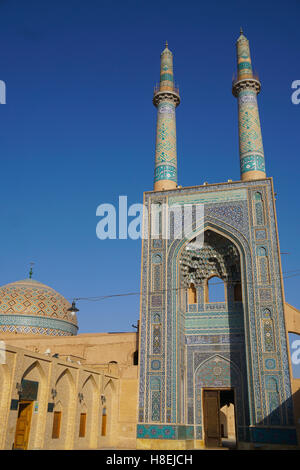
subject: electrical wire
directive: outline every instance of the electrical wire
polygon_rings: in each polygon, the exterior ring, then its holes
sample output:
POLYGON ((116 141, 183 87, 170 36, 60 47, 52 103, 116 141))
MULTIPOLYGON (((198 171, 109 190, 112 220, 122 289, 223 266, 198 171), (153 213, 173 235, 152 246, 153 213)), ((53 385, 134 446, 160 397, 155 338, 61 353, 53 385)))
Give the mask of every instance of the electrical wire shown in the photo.
MULTIPOLYGON (((136 292, 121 293, 91 297, 76 297, 71 300, 78 301, 92 301, 96 302, 111 298, 131 296, 141 295, 140 291, 136 292)), ((282 279, 288 279, 294 277, 300 276, 300 269, 295 270, 286 271, 282 274, 295 273, 288 276, 282 276, 282 279)), ((176 288, 173 288, 158 290, 154 292, 150 292, 147 294, 159 294, 164 293, 168 291, 173 290, 180 291, 178 290, 186 289, 186 287, 180 287, 176 288)), ((209 285, 223 285, 223 282, 213 282, 209 285)), ((239 284, 241 281, 230 281, 229 284, 239 284)), ((281 276, 271 278, 274 280, 281 279, 281 276)))

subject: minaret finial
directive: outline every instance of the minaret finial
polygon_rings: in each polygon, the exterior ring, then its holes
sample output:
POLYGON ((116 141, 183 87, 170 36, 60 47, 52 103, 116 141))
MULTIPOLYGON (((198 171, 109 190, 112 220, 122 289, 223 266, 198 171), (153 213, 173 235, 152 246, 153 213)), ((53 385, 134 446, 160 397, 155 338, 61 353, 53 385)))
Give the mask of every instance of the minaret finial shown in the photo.
POLYGON ((168 48, 168 41, 166 39, 165 47, 168 48))
POLYGON ((243 30, 241 26, 240 29, 240 35, 243 35, 243 30))

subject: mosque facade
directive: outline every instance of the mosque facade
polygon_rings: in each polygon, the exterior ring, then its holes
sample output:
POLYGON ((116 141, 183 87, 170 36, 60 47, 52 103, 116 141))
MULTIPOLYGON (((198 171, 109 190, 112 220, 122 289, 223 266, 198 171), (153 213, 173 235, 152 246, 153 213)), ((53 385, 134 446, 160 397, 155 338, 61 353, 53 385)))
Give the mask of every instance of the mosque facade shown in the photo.
POLYGON ((154 92, 153 103, 157 109, 154 190, 144 193, 144 227, 149 235, 142 242, 141 292, 140 317, 137 333, 113 333, 77 334, 76 308, 53 289, 30 278, 0 287, 0 339, 5 360, 0 366, 0 429, 0 449, 83 449, 91 448, 172 449, 201 449, 221 447, 229 439, 239 449, 297 448, 300 438, 300 376, 294 366, 297 362, 297 346, 300 342, 300 312, 285 302, 282 274, 273 179, 267 176, 257 100, 262 84, 253 73, 248 40, 241 30, 237 43, 237 75, 231 88, 238 105, 240 180, 183 188, 177 184, 176 109, 180 102, 179 90, 174 86, 173 55, 167 44, 161 55, 160 83, 154 92), (218 285, 220 298, 216 298, 215 285, 218 285))

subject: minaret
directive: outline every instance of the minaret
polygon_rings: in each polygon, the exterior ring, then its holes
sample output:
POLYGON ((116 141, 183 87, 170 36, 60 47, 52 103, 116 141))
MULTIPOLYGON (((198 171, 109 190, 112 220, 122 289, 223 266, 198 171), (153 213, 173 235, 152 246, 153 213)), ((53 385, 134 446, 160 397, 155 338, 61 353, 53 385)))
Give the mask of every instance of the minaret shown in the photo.
POLYGON ((257 99, 257 94, 260 92, 261 84, 258 78, 253 75, 250 53, 249 42, 241 29, 239 37, 236 44, 237 52, 237 78, 233 83, 232 91, 234 96, 238 98, 239 122, 239 146, 240 162, 241 180, 244 181, 262 179, 266 177, 265 168, 265 163, 257 99))
POLYGON ((155 88, 153 100, 153 104, 157 107, 157 123, 156 138, 155 161, 154 190, 158 191, 170 189, 175 189, 177 186, 177 162, 176 139, 176 121, 175 110, 180 102, 179 91, 174 87, 173 64, 173 54, 168 48, 168 42, 161 55, 161 59, 160 82, 159 86, 155 88))

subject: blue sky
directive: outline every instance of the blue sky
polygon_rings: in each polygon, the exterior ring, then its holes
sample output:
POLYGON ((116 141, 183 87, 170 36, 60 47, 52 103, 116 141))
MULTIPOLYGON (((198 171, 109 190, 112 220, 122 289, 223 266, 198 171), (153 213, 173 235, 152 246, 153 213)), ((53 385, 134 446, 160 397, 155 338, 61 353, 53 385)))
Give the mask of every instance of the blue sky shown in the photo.
MULTIPOLYGON (((42 1, 0 0, 0 80, 6 81, 7 105, 0 105, 1 178, 0 195, 1 226, 0 241, 0 285, 27 277, 30 262, 35 262, 34 277, 56 289, 68 299, 139 291, 141 242, 132 240, 100 241, 96 236, 96 207, 102 203, 117 204, 119 195, 128 195, 128 204, 142 202, 142 192, 153 188, 153 177, 156 113, 152 103, 153 86, 159 79, 159 59, 166 40, 174 54, 175 80, 179 85, 182 101, 177 113, 178 165, 179 184, 185 186, 239 179, 237 103, 231 92, 231 79, 235 68, 235 44, 241 25, 250 42, 253 65, 262 82, 259 106, 268 177, 274 176, 281 251, 290 253, 282 256, 287 301, 300 309, 299 284, 300 276, 287 277, 300 272, 299 229, 299 140, 300 106, 291 103, 291 83, 300 78, 300 2, 295 0, 283 1, 177 1, 168 2, 140 0, 94 1, 62 0, 42 1)), ((139 295, 109 299, 99 302, 82 301, 78 303, 80 332, 131 331, 139 316, 139 295)))

